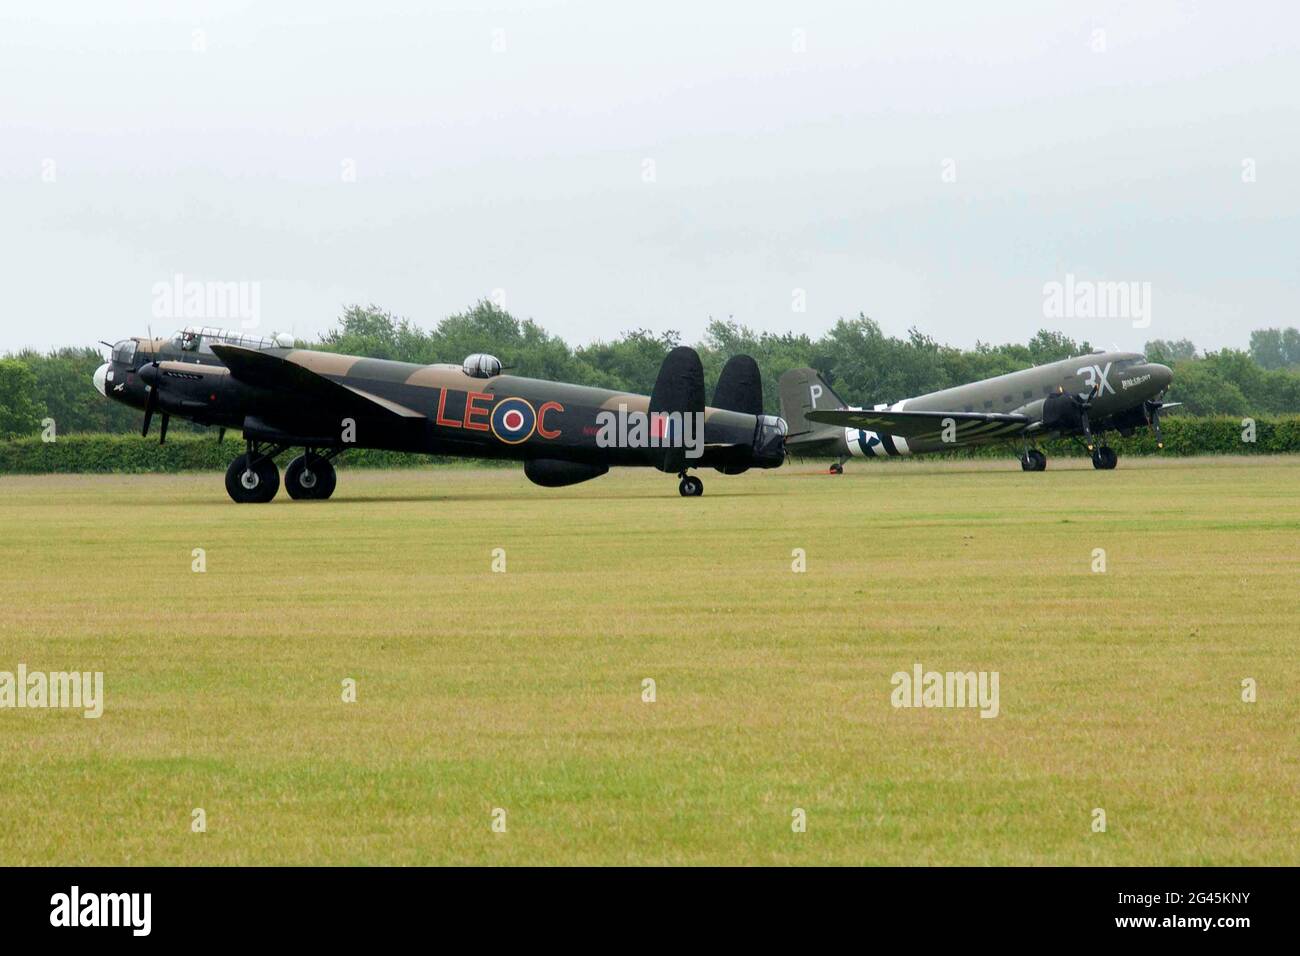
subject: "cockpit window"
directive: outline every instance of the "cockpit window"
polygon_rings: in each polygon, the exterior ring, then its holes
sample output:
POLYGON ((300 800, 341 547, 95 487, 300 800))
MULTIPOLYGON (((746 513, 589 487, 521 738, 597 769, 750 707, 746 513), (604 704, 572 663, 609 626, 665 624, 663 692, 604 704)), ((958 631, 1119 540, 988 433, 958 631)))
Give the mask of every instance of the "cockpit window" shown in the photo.
POLYGON ((134 340, 128 339, 117 343, 114 347, 112 353, 112 362, 117 363, 131 365, 134 363, 137 345, 134 340))

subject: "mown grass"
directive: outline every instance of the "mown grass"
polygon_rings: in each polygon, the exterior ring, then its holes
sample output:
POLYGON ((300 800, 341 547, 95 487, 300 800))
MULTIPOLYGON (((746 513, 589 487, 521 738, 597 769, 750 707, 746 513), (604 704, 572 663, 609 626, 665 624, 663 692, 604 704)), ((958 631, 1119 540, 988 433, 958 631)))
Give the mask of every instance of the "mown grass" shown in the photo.
POLYGON ((709 474, 703 499, 679 500, 672 477, 626 471, 562 491, 532 487, 517 470, 346 472, 334 501, 232 506, 215 475, 0 478, 0 670, 103 670, 108 703, 99 721, 66 711, 0 710, 0 864, 590 864, 644 863, 1023 864, 1292 864, 1300 863, 1300 665, 1300 458, 1132 460, 1110 473, 1056 460, 1045 474, 1022 474, 1015 462, 855 463, 838 479, 807 465, 730 478, 709 474), (891 708, 891 675, 918 662, 930 670, 998 670, 1001 714, 891 708), (358 703, 341 702, 342 679, 358 681, 358 703), (207 573, 191 573, 192 548, 206 549, 207 573), (491 573, 492 548, 506 549, 507 573, 491 573), (207 833, 190 832, 192 808, 205 808, 207 833), (807 833, 791 832, 793 808, 807 810, 807 833), (806 550, 807 573, 791 573, 792 549, 806 550), (1258 702, 1241 701, 1245 677, 1258 680, 1258 702), (1092 573, 1093 548, 1106 549, 1107 573, 1092 573), (657 702, 642 703, 642 679, 656 680, 657 702), (1107 833, 1090 831, 1096 807, 1107 811, 1107 833), (490 828, 496 807, 506 809, 506 833, 490 828))

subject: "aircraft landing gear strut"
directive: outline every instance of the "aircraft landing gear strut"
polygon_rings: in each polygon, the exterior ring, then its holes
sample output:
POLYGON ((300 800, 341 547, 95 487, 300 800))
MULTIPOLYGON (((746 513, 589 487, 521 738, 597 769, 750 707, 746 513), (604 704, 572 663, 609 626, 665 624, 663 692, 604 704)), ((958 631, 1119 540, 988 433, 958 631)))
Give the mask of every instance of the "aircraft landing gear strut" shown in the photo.
POLYGON ((679 485, 679 494, 685 497, 697 497, 702 496, 704 487, 702 480, 696 476, 690 475, 683 471, 679 475, 680 480, 679 485))
POLYGON ((273 459, 287 449, 287 445, 273 445, 268 449, 261 442, 247 441, 247 453, 236 458, 228 468, 225 480, 227 492, 236 503, 263 503, 271 501, 278 492, 280 485, 280 473, 273 459))

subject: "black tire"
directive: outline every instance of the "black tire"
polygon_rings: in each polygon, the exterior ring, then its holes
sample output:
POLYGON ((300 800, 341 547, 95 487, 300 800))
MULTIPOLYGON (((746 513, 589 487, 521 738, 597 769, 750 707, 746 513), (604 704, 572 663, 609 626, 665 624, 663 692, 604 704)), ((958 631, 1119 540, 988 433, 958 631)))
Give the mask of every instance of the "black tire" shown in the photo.
POLYGON ((280 487, 280 477, 278 469, 273 460, 264 456, 260 456, 253 468, 248 468, 248 455, 244 454, 236 458, 228 468, 225 481, 227 493, 237 503, 267 503, 274 499, 280 487))
POLYGON ((316 455, 301 455, 292 460, 286 469, 284 479, 286 489, 291 498, 298 500, 324 500, 329 498, 335 490, 337 480, 335 470, 331 462, 316 455))
POLYGON ((703 483, 701 479, 695 476, 687 475, 682 478, 679 484, 679 493, 684 497, 700 497, 703 493, 703 483))
POLYGON ((1031 471, 1041 472, 1045 471, 1047 466, 1047 456, 1039 450, 1033 449, 1029 454, 1032 464, 1031 471))
POLYGON ((1108 446, 1099 446, 1093 451, 1092 460, 1095 468, 1099 470, 1111 470, 1115 468, 1118 460, 1118 456, 1114 449, 1108 446))
POLYGON ((839 475, 843 474, 843 465, 838 462, 830 464, 829 471, 832 474, 839 475))
POLYGON ((1036 470, 1034 461, 1026 453, 1019 458, 1022 468, 1022 470, 1027 472, 1036 470))

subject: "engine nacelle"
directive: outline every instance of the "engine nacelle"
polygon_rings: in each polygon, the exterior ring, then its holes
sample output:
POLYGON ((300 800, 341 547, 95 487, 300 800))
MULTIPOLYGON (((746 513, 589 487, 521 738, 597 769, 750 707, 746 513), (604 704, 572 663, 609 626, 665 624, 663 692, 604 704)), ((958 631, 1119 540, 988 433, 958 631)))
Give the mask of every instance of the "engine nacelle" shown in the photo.
POLYGON ((602 464, 592 464, 550 459, 530 459, 525 462, 524 471, 529 480, 538 485, 545 487, 562 487, 593 479, 607 473, 609 466, 602 464))

